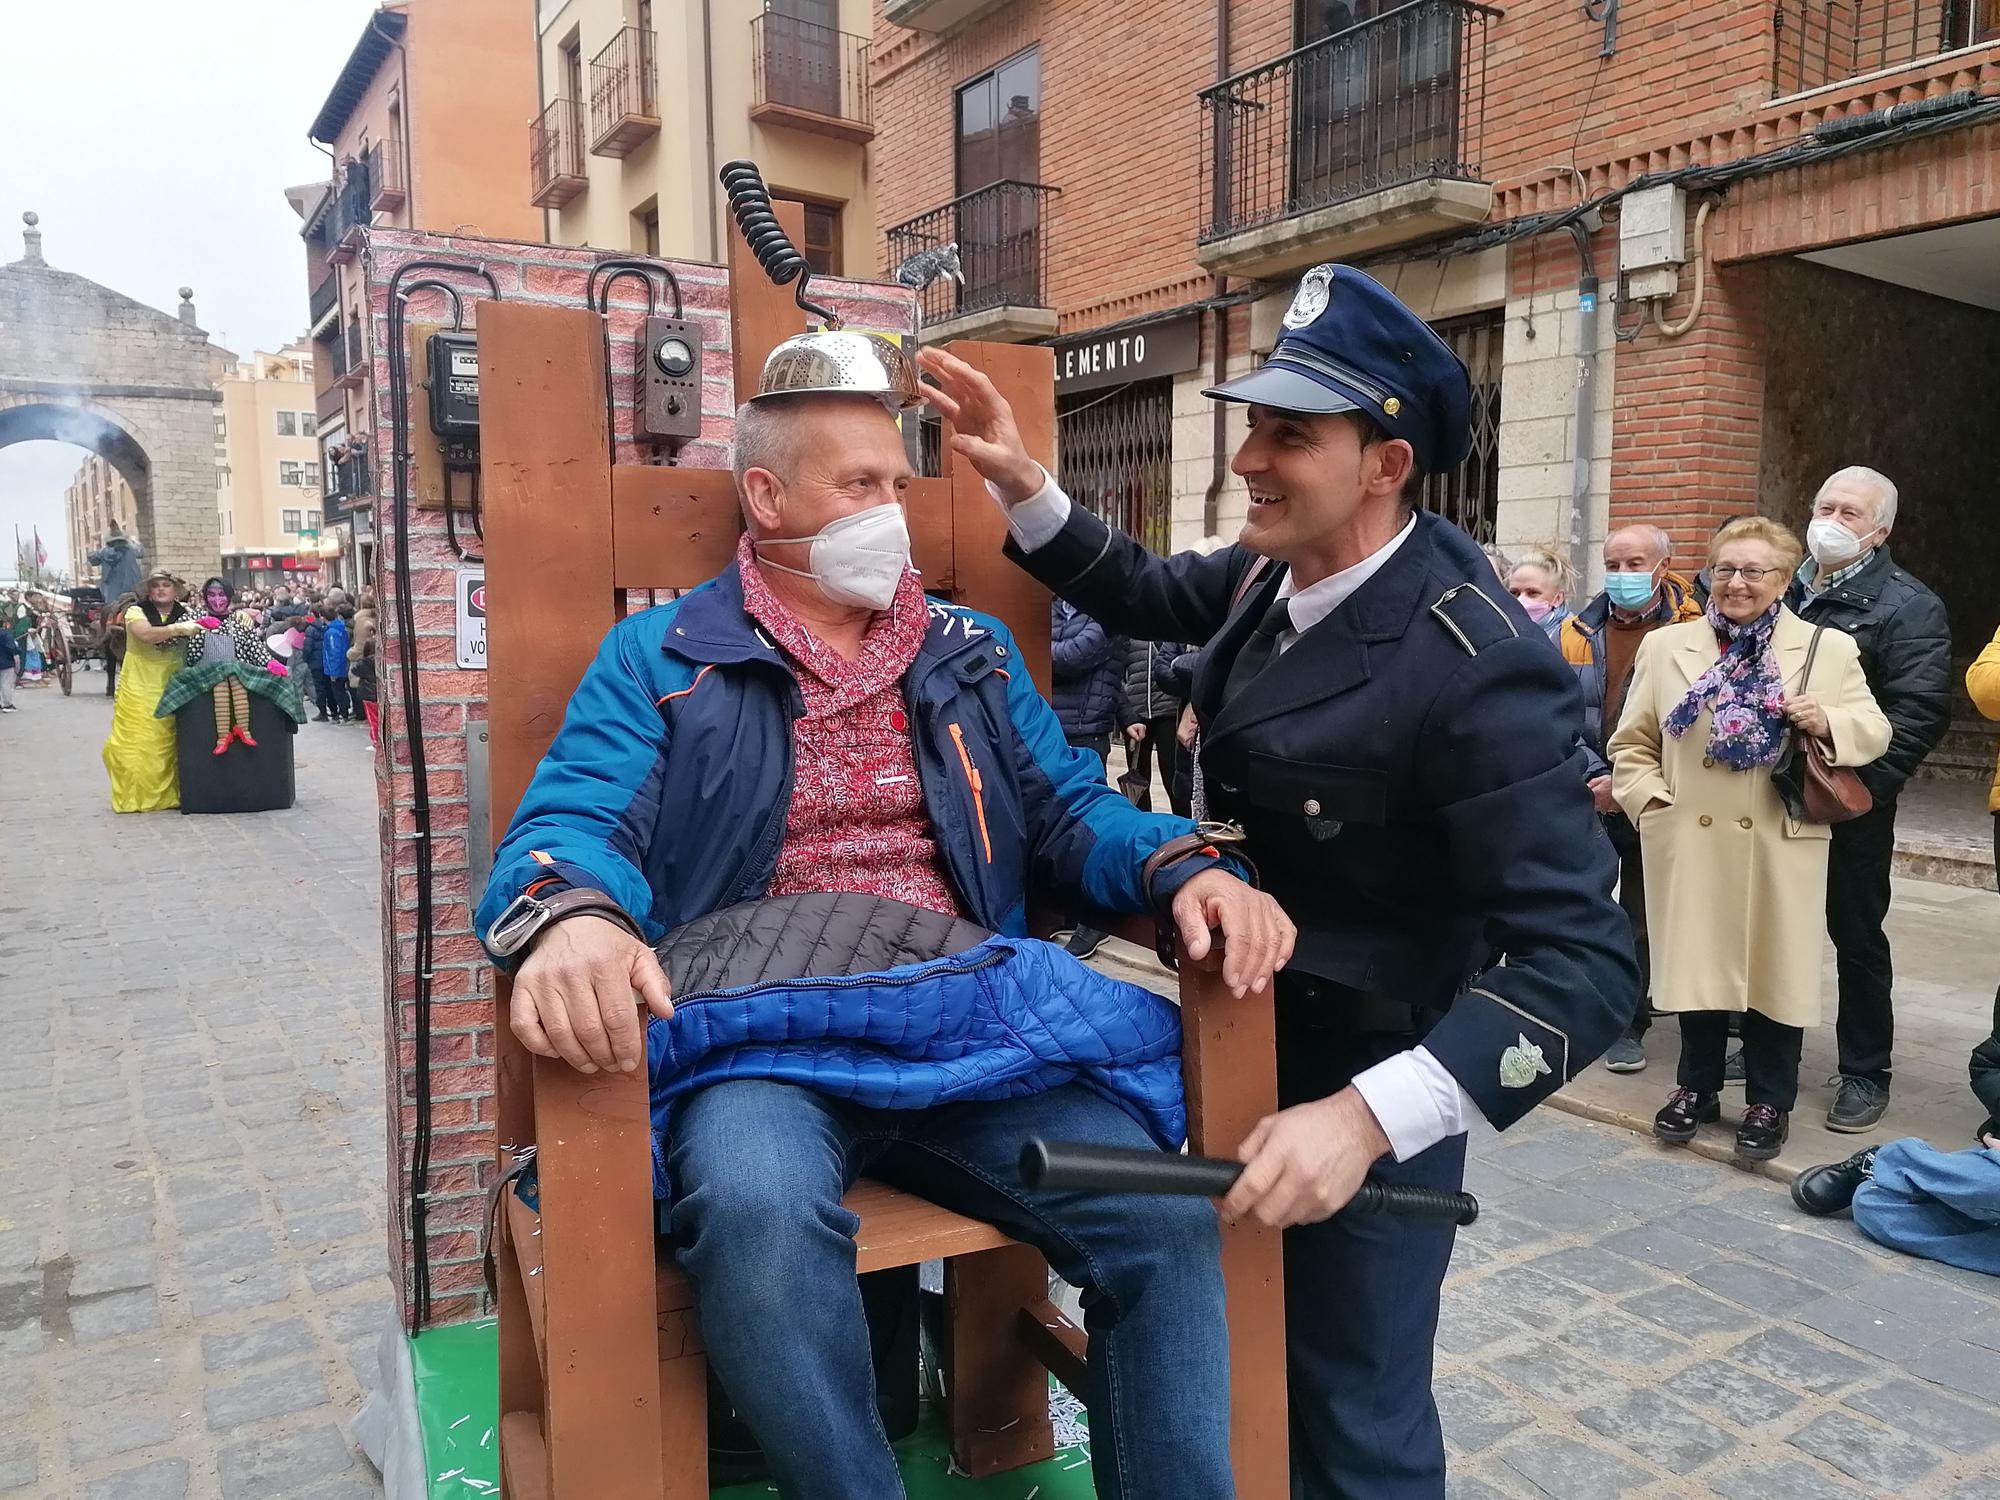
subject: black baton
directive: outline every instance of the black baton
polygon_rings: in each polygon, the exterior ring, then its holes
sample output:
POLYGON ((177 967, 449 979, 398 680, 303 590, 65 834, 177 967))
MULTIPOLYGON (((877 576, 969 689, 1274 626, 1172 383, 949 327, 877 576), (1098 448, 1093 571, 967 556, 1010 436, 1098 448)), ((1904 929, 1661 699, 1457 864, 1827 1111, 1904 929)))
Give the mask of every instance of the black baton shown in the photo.
MULTIPOLYGON (((1031 1189, 1050 1188, 1096 1193, 1149 1193, 1212 1197, 1226 1196, 1243 1170, 1243 1164, 1227 1159, 1137 1149, 1047 1142, 1035 1136, 1024 1144, 1019 1161, 1020 1179, 1031 1189)), ((1381 1182, 1367 1179, 1341 1212, 1378 1213, 1419 1221, 1469 1225, 1478 1217, 1479 1204, 1472 1194, 1381 1182)))

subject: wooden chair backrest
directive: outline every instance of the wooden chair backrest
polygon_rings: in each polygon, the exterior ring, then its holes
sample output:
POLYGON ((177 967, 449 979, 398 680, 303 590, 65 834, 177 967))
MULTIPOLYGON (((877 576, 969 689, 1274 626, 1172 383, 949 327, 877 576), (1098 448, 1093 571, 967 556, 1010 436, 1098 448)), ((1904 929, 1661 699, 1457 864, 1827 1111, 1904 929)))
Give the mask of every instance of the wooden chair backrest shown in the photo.
MULTIPOLYGON (((487 615, 491 830, 501 836, 602 637, 624 613, 627 590, 695 588, 730 562, 741 526, 729 471, 614 464, 606 434, 600 318, 589 309, 506 302, 482 304, 478 320, 487 591, 497 606, 487 615)), ((543 1214, 570 1227, 543 1240, 547 1401, 532 1356, 502 1336, 501 1411, 542 1410, 550 1444, 565 1444, 565 1471, 580 1494, 660 1494, 659 1472, 633 1472, 627 1445, 594 1439, 633 1418, 633 1403, 657 1388, 659 1355, 651 1308, 654 1251, 645 1075, 591 1076, 525 1052, 508 1028, 504 977, 495 1004, 497 1142, 563 1142, 537 1165, 543 1214), (592 1454, 605 1454, 605 1473, 591 1473, 592 1454)), ((945 430, 946 478, 917 480, 908 498, 915 559, 929 587, 998 616, 1010 627, 1037 682, 1048 684, 1050 594, 1001 555, 1005 522, 970 465, 953 453, 945 430)), ((1224 1267, 1230 1293, 1235 1467, 1242 1500, 1279 1500, 1288 1492, 1281 1261, 1276 1233, 1238 1227, 1225 1232, 1224 1267)), ((1183 972, 1184 1061, 1193 1149, 1229 1152, 1276 1103, 1269 999, 1236 1002, 1220 984, 1213 960, 1183 972)), ((768 350, 806 325, 789 292, 770 285, 738 236, 731 236, 731 329, 736 391, 754 392, 768 350)), ((987 372, 1010 398, 1029 450, 1055 468, 1052 352, 1040 347, 957 343, 952 351, 987 372)), ((795 243, 804 233, 797 204, 776 205, 795 243)))

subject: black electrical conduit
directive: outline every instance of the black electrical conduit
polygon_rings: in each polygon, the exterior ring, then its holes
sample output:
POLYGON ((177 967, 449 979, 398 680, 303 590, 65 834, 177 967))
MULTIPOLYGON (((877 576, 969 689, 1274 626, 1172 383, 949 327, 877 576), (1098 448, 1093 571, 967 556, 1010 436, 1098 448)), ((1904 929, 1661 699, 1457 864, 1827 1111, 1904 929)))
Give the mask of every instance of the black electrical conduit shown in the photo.
POLYGON ((414 1066, 413 1101, 416 1115, 410 1165, 409 1225, 412 1243, 413 1279, 408 1326, 413 1335, 427 1323, 433 1301, 426 1239, 428 1183, 432 1145, 430 1054, 434 949, 433 842, 410 570, 409 518, 410 417, 406 332, 408 298, 423 290, 441 291, 450 302, 454 328, 463 329, 463 304, 458 287, 439 279, 405 280, 419 273, 448 273, 481 279, 495 302, 501 297, 495 279, 484 267, 467 262, 420 258, 400 266, 390 281, 388 304, 388 350, 396 577, 397 662, 412 784, 411 809, 415 855, 414 1066))

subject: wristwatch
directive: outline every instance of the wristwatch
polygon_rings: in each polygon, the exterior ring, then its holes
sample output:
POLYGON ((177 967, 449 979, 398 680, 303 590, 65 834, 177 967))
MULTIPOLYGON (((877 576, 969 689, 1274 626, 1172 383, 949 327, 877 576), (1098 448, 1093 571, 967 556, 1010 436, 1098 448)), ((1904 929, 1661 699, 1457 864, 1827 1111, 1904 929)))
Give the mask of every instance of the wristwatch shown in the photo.
POLYGON ((524 952, 539 934, 550 925, 573 916, 590 915, 612 921, 627 930, 635 939, 645 940, 637 922, 606 893, 587 887, 569 887, 542 897, 524 893, 511 902, 489 928, 485 944, 494 955, 505 958, 524 952))

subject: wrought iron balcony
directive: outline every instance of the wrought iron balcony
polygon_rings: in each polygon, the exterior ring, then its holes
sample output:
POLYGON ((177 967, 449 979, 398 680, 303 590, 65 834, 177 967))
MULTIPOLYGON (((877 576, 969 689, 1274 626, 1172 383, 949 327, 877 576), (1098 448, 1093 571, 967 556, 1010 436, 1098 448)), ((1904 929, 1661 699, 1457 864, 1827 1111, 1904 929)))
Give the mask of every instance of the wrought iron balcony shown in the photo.
POLYGON ((576 102, 560 98, 550 102, 530 127, 531 201, 536 207, 561 208, 587 187, 582 146, 582 110, 576 102))
POLYGON ((361 326, 357 323, 351 323, 333 340, 331 351, 334 383, 337 387, 350 388, 360 386, 370 373, 369 364, 364 355, 361 326))
POLYGON ((349 158, 343 162, 327 224, 329 248, 328 259, 333 265, 351 262, 359 252, 372 218, 373 197, 369 164, 366 158, 349 158))
POLYGON ((393 137, 371 147, 367 155, 367 168, 372 190, 370 205, 374 211, 392 212, 402 208, 406 200, 403 166, 404 153, 402 139, 393 137))
POLYGON ((1480 180, 1478 158, 1483 135, 1487 26, 1502 13, 1468 0, 1415 0, 1245 71, 1202 91, 1204 224, 1197 258, 1212 269, 1247 275, 1276 274, 1340 254, 1416 239, 1487 216, 1492 189, 1480 180))
POLYGON ((963 285, 944 272, 919 291, 922 324, 927 336, 979 337, 1003 342, 1051 336, 1055 331, 1056 316, 1045 295, 1048 256, 1047 211, 1058 188, 1008 180, 971 192, 887 230, 888 260, 897 269, 925 251, 942 252, 954 244, 963 285))
POLYGON ((1774 40, 1772 90, 1775 97, 1800 93, 1859 76, 1914 63, 1939 54, 2000 37, 2000 9, 1989 0, 1777 0, 1773 7, 1774 40))
POLYGON ((590 65, 590 103, 591 153, 621 159, 660 130, 654 31, 626 26, 594 57, 590 65))
POLYGON ((337 300, 339 290, 337 274, 329 269, 309 294, 309 327, 317 328, 327 313, 331 311, 337 300))
POLYGON ((751 19, 755 83, 750 117, 759 123, 781 125, 863 144, 874 137, 869 71, 870 42, 865 38, 770 11, 751 19))

